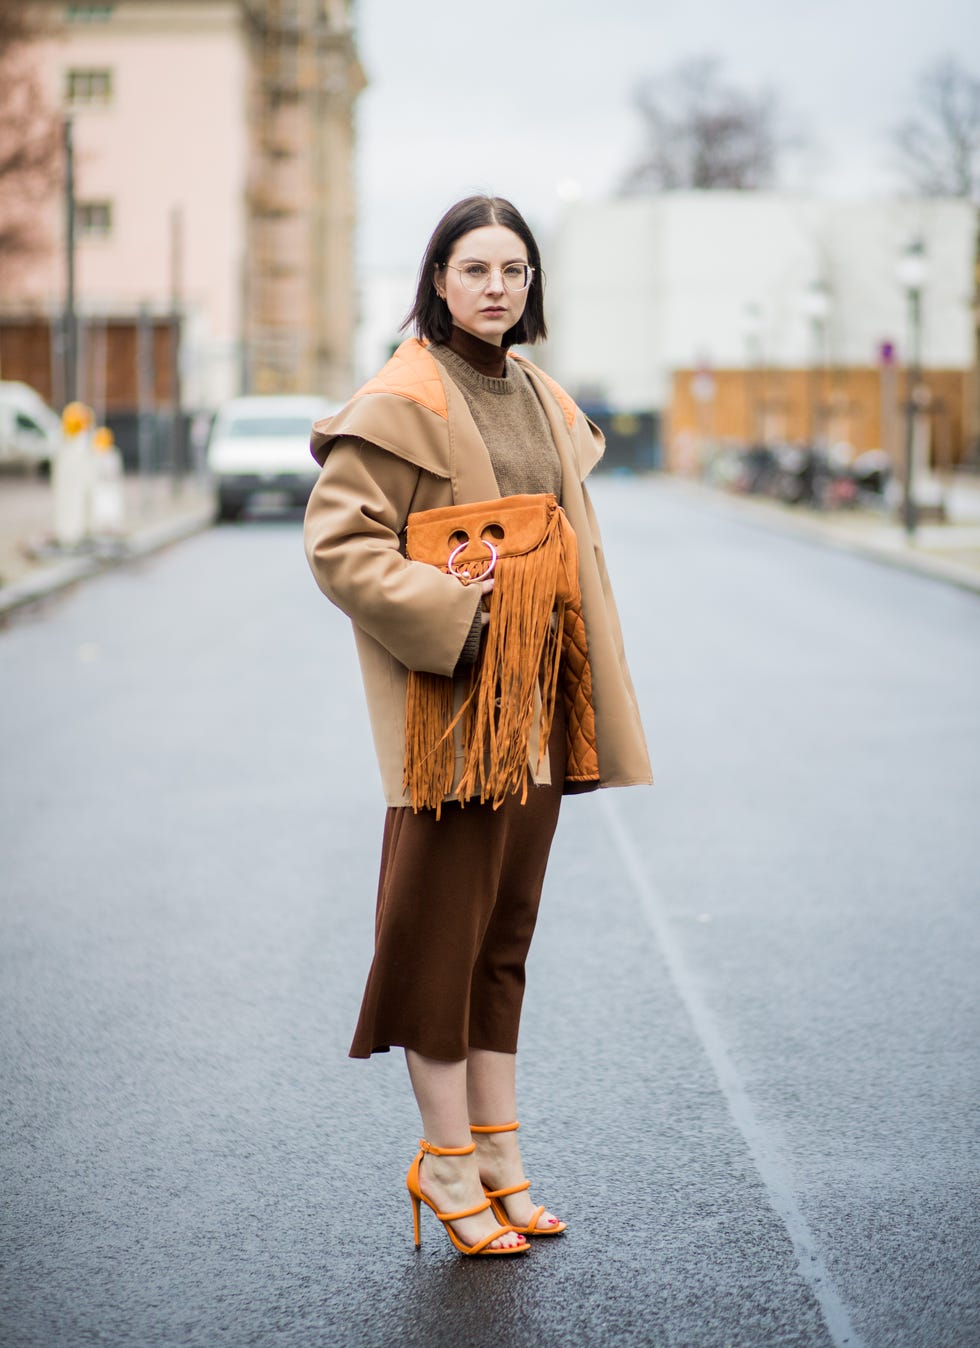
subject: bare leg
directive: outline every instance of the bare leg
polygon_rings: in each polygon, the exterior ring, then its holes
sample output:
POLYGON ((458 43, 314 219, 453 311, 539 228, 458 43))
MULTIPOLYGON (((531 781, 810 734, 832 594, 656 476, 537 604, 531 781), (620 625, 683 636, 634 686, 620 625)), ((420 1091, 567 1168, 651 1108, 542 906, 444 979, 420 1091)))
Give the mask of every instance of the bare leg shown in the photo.
MULTIPOLYGON (((470 1136, 467 1103, 467 1060, 449 1063, 423 1057, 412 1050, 406 1050, 406 1060, 414 1093, 421 1114, 424 1137, 439 1147, 467 1147, 474 1139, 470 1136)), ((476 1206, 485 1199, 475 1156, 441 1157, 428 1154, 422 1164, 419 1181, 423 1192, 443 1212, 454 1212, 476 1206)), ((453 1222, 456 1233, 465 1244, 472 1245, 498 1228, 499 1224, 489 1208, 484 1212, 453 1222)), ((524 1238, 511 1232, 494 1241, 491 1248, 506 1248, 522 1243, 524 1238)))
MULTIPOLYGON (((516 1121, 516 1055, 471 1048, 466 1075, 470 1123, 476 1124, 502 1124, 516 1121)), ((501 1134, 474 1135, 481 1178, 489 1189, 506 1188, 525 1180, 516 1131, 501 1134)), ((504 1202, 510 1220, 519 1226, 528 1226, 536 1206, 527 1191, 509 1196, 504 1202)), ((546 1210, 537 1221, 539 1229, 557 1225, 559 1219, 546 1210)))

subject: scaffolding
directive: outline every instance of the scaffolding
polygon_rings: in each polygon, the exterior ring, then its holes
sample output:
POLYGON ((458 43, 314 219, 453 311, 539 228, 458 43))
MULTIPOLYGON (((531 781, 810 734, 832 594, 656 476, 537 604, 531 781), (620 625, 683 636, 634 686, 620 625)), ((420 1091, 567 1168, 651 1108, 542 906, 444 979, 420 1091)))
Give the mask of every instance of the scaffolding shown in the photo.
POLYGON ((319 392, 343 397, 349 389, 352 335, 354 323, 353 256, 353 101, 366 83, 354 47, 349 0, 245 0, 251 54, 250 129, 251 160, 248 191, 247 258, 243 287, 245 388, 259 392, 319 392))

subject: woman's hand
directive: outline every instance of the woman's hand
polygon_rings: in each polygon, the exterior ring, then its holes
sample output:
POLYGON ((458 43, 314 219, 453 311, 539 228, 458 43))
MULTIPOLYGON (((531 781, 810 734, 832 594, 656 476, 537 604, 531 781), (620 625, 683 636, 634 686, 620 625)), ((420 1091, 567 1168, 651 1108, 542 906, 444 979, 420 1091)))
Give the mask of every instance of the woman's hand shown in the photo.
POLYGON ((480 582, 481 596, 481 626, 486 626, 489 622, 490 617, 489 610, 489 597, 494 587, 495 582, 493 578, 480 582))

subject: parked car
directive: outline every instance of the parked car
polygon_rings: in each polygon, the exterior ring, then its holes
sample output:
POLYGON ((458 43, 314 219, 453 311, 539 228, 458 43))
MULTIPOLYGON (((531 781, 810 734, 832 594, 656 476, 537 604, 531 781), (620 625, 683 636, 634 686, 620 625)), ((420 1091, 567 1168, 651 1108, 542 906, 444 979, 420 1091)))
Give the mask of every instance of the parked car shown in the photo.
POLYGON ((61 444, 62 430, 60 418, 29 385, 18 381, 0 381, 0 464, 48 471, 53 457, 61 444))
POLYGON ((280 395, 239 397, 229 401, 218 410, 207 446, 207 462, 216 490, 218 520, 235 520, 250 506, 285 508, 305 506, 319 471, 309 448, 312 423, 338 410, 338 405, 316 396, 280 395))

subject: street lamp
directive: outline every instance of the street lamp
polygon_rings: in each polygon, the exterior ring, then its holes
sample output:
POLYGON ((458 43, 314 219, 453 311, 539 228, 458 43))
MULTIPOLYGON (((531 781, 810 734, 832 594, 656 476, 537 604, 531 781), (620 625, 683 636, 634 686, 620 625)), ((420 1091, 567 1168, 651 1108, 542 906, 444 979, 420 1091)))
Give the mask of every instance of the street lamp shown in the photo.
POLYGON ((927 274, 927 262, 924 241, 917 237, 907 245, 900 258, 897 271, 899 281, 905 290, 907 300, 909 353, 906 366, 905 439, 903 497, 902 515, 906 534, 911 540, 916 526, 916 508, 913 487, 913 471, 918 387, 921 375, 922 293, 927 274))
POLYGON ((825 350, 826 321, 830 306, 830 292, 827 283, 822 280, 813 280, 803 294, 802 303, 803 313, 810 323, 811 339, 811 349, 808 386, 807 433, 810 446, 815 448, 820 428, 820 368, 824 364, 825 350))
POLYGON ((747 360, 748 369, 752 371, 749 386, 751 410, 750 417, 752 424, 751 438, 756 445, 762 445, 764 438, 764 418, 761 398, 763 378, 763 348, 762 344, 763 322, 762 308, 756 303, 748 303, 743 307, 742 320, 742 329, 746 344, 747 360))

